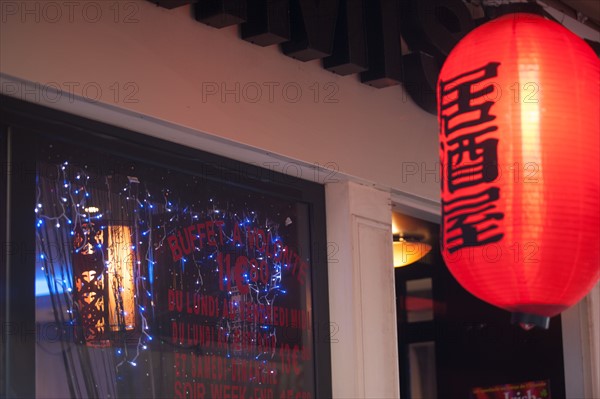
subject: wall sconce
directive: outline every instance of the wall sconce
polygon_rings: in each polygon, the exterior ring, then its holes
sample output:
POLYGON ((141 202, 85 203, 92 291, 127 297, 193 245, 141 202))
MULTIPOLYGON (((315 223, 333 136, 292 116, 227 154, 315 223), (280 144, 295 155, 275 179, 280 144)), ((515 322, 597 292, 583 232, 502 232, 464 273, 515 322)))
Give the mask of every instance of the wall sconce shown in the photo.
POLYGON ((429 244, 422 242, 423 237, 414 235, 409 235, 393 234, 393 253, 394 267, 401 267, 409 265, 423 258, 432 248, 429 244))

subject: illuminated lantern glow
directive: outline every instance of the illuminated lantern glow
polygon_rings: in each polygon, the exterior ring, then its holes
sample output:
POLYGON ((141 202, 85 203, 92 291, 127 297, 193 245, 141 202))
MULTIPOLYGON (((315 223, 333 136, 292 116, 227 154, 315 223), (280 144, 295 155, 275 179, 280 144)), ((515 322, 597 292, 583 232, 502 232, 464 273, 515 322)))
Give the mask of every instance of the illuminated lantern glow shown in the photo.
POLYGON ((442 171, 442 254, 451 273, 465 289, 480 299, 513 313, 513 321, 527 328, 537 325, 547 329, 549 319, 576 303, 590 291, 600 276, 600 63, 595 53, 584 41, 560 25, 535 14, 517 13, 502 16, 471 31, 450 53, 440 73, 437 90, 442 171))
POLYGON ((111 225, 105 232, 93 223, 85 223, 75 230, 73 242, 74 297, 81 320, 81 332, 78 337, 80 342, 93 347, 102 347, 110 345, 111 332, 134 330, 136 326, 134 269, 135 255, 131 238, 131 230, 129 226, 111 225))

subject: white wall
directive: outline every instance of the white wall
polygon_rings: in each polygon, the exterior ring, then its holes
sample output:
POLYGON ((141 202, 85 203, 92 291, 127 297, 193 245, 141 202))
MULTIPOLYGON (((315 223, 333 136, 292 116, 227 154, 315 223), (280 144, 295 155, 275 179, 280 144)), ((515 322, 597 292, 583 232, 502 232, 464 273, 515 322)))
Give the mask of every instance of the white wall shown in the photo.
MULTIPOLYGON (((317 61, 305 63, 284 56, 276 46, 263 48, 241 40, 235 27, 218 30, 194 21, 189 5, 173 10, 162 9, 146 1, 96 1, 60 2, 1 2, 0 70, 5 77, 14 77, 42 84, 28 93, 20 87, 2 85, 2 92, 59 107, 54 95, 48 95, 43 85, 62 88, 64 98, 71 92, 116 106, 119 111, 138 113, 206 134, 257 148, 285 159, 338 167, 341 173, 396 193, 403 192, 437 202, 439 186, 436 170, 438 153, 436 119, 413 104, 400 86, 383 89, 375 89, 360 83, 356 76, 341 77, 324 70, 317 61), (233 91, 239 83, 239 102, 234 94, 227 94, 221 99, 221 84, 233 91), (257 95, 256 87, 261 88, 262 97, 256 102, 251 102, 257 95), (208 95, 206 90, 217 87, 219 94, 208 95), (294 103, 297 88, 301 89, 301 97, 294 103), (422 180, 420 170, 430 170, 422 180), (269 85, 274 89, 269 99, 269 85)), ((168 139, 175 139, 164 131, 161 135, 168 139)), ((192 140, 186 144, 198 146, 198 141, 192 140)), ((91 117, 105 119, 101 113, 91 117)))

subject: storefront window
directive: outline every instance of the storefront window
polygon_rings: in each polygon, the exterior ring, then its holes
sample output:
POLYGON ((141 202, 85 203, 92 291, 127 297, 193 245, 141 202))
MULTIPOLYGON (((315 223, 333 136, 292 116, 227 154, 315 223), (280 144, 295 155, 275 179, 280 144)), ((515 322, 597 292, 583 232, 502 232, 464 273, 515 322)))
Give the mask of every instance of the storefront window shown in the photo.
POLYGON ((99 145, 35 135, 35 158, 35 203, 29 207, 35 214, 35 264, 20 266, 35 268, 35 388, 37 397, 250 398, 314 398, 318 396, 317 361, 328 367, 328 353, 322 351, 324 340, 318 340, 317 328, 330 326, 315 316, 314 285, 315 269, 323 265, 314 259, 325 246, 315 242, 315 224, 314 203, 301 197, 302 187, 289 179, 252 165, 184 160, 173 166, 143 153, 124 154, 99 145))

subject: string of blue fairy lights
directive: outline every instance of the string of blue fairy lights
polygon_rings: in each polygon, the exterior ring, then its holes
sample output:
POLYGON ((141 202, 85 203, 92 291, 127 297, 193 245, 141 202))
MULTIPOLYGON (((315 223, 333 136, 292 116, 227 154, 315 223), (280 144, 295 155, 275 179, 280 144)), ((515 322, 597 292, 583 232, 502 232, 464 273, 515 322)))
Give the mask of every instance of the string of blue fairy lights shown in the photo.
MULTIPOLYGON (((265 229, 276 251, 285 251, 278 229, 279 225, 266 219, 262 224, 256 211, 228 212, 229 204, 222 209, 213 198, 208 209, 198 213, 189 206, 181 207, 170 198, 170 191, 166 189, 156 198, 134 177, 129 176, 125 185, 116 191, 107 180, 105 184, 107 208, 100 209, 102 194, 97 181, 90 187, 90 174, 80 167, 71 165, 66 161, 57 166, 58 173, 54 190, 44 190, 38 181, 36 205, 34 211, 37 215, 36 224, 40 268, 44 273, 52 299, 62 298, 55 307, 55 318, 63 324, 75 326, 80 308, 76 296, 77 292, 70 253, 96 253, 100 255, 106 276, 112 274, 116 281, 121 281, 127 276, 122 276, 108 256, 108 244, 103 238, 113 222, 117 208, 123 216, 118 223, 128 222, 132 252, 135 312, 139 318, 137 342, 132 350, 127 343, 127 331, 136 326, 125 324, 126 311, 123 307, 124 288, 119 284, 109 288, 116 301, 118 325, 105 327, 117 331, 109 335, 115 358, 115 371, 117 375, 124 363, 136 367, 140 357, 150 346, 154 339, 150 320, 155 319, 155 271, 158 266, 155 252, 165 244, 164 239, 178 226, 178 218, 186 217, 192 220, 226 220, 223 231, 228 223, 237 224, 242 231, 259 226, 265 229), (83 241, 73 247, 73 241, 78 232, 88 228, 92 224, 97 225, 101 233, 97 240, 83 233, 83 241), (163 213, 169 216, 161 223, 154 225, 155 216, 163 213), (114 203, 111 194, 118 191, 118 201, 114 203), (49 246, 59 248, 60 256, 55 253, 49 246)), ((273 320, 277 298, 286 293, 283 283, 283 257, 262 253, 249 243, 247 234, 244 243, 235 243, 232 230, 229 235, 225 233, 226 245, 262 262, 264 256, 272 272, 267 283, 252 279, 247 271, 242 276, 250 291, 244 298, 236 292, 228 291, 228 296, 236 301, 249 301, 269 308, 270 316, 264 315, 265 320, 273 320)), ((186 269, 186 262, 191 262, 195 270, 195 289, 198 293, 204 285, 203 272, 219 273, 216 256, 222 248, 216 246, 202 250, 196 246, 191 256, 180 259, 181 280, 186 269)), ((266 332, 274 343, 269 351, 257 352, 253 357, 266 363, 276 355, 277 329, 256 319, 253 323, 241 323, 253 333, 266 332)), ((216 328, 226 328, 225 336, 231 339, 240 323, 228 319, 217 321, 216 328)), ((226 356, 237 355, 228 349, 226 356)), ((224 283, 230 277, 224 275, 224 283)))

